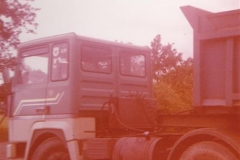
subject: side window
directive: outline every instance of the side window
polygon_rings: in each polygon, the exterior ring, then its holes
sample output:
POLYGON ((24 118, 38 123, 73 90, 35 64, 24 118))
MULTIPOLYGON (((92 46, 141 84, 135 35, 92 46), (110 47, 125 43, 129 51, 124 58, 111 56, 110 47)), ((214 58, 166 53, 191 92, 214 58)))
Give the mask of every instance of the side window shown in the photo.
POLYGON ((51 72, 51 80, 56 81, 62 80, 66 80, 68 78, 69 66, 68 61, 69 63, 69 50, 68 43, 61 43, 59 44, 55 44, 52 48, 52 55, 51 72))
POLYGON ((95 48, 93 47, 83 46, 81 50, 81 66, 83 71, 92 72, 107 73, 111 73, 112 69, 112 58, 111 51, 107 49, 95 48))
POLYGON ((42 47, 44 48, 39 48, 26 51, 22 52, 21 55, 21 61, 19 83, 22 84, 44 83, 47 82, 48 76, 48 60, 49 62, 48 48, 46 47, 42 47))
POLYGON ((120 56, 120 73, 123 75, 129 76, 133 76, 144 77, 145 75, 145 56, 141 54, 132 53, 126 52, 122 52, 120 56))

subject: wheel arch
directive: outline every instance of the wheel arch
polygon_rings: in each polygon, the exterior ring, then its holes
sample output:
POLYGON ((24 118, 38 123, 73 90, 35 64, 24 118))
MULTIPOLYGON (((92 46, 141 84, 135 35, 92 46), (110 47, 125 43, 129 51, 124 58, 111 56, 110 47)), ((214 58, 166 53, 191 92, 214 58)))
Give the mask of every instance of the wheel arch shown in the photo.
POLYGON ((222 130, 210 128, 205 128, 203 129, 199 129, 191 131, 188 133, 187 133, 177 140, 170 152, 168 158, 168 160, 174 160, 179 159, 182 153, 190 146, 196 143, 204 141, 216 141, 222 144, 232 151, 235 155, 239 157, 240 155, 240 146, 239 148, 240 139, 238 136, 237 131, 229 130, 222 130))
POLYGON ((46 140, 50 138, 55 137, 59 138, 61 141, 65 143, 66 141, 63 131, 59 129, 38 129, 34 131, 33 134, 32 139, 31 137, 31 142, 29 146, 29 151, 27 155, 27 159, 29 159, 32 155, 33 153, 40 144, 46 140))

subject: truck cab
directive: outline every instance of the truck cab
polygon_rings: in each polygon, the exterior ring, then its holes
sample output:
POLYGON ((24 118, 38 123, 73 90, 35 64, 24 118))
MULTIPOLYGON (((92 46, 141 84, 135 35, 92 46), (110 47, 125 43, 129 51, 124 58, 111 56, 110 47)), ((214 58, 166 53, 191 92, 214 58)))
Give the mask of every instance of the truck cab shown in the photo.
POLYGON ((49 115, 64 114, 77 114, 82 111, 91 111, 98 110, 107 99, 111 96, 115 97, 126 96, 134 92, 138 92, 147 96, 152 97, 152 86, 150 66, 150 56, 148 47, 135 47, 132 45, 125 45, 123 44, 97 40, 89 38, 78 36, 73 33, 47 38, 25 43, 19 46, 18 63, 13 85, 14 96, 14 100, 11 111, 11 115, 18 116, 37 115, 41 115, 43 110, 49 108, 49 115))

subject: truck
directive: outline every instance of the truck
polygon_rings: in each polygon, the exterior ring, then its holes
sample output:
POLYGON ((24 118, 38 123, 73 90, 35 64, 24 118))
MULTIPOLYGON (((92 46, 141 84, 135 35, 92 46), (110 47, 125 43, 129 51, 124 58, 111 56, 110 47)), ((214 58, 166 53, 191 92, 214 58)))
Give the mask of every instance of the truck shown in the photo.
POLYGON ((156 160, 196 160, 200 159, 209 160, 217 159, 222 160, 240 160, 240 42, 240 10, 227 11, 214 13, 190 6, 180 7, 193 29, 194 41, 194 74, 193 109, 173 114, 165 114, 157 112, 153 91, 153 87, 150 48, 90 38, 71 33, 39 39, 23 43, 19 45, 11 88, 9 93, 6 112, 9 118, 9 141, 6 147, 8 159, 37 160, 156 160))

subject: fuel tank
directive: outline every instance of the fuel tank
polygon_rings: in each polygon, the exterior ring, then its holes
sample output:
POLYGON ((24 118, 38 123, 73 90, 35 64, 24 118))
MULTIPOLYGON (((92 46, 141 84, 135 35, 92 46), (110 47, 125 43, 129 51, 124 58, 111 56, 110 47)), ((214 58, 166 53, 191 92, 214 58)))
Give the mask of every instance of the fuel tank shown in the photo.
POLYGON ((158 149, 157 145, 160 141, 160 138, 155 138, 135 137, 123 137, 125 138, 120 138, 116 143, 113 149, 112 158, 112 160, 154 160, 159 158, 158 155, 158 149))

